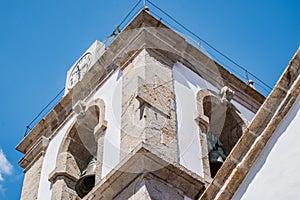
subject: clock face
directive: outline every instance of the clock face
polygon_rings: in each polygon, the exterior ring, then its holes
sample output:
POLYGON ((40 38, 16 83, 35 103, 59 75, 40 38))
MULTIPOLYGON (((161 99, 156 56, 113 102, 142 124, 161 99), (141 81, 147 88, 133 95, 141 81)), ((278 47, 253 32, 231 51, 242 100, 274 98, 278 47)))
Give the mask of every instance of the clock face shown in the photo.
POLYGON ((88 70, 90 66, 91 62, 91 53, 86 53, 75 65, 73 68, 69 77, 68 86, 70 88, 74 86, 77 82, 81 80, 84 75, 88 70))

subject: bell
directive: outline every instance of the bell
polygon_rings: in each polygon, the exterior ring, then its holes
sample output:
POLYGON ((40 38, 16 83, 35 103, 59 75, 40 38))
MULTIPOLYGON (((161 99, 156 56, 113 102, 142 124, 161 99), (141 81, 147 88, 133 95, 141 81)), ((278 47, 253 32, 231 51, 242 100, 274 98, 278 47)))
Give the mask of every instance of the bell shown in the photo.
POLYGON ((223 159, 220 154, 217 150, 214 150, 210 152, 209 155, 209 159, 211 163, 216 162, 224 163, 222 162, 224 162, 223 159))
POLYGON ((214 177, 222 165, 224 161, 223 160, 223 159, 218 151, 214 150, 210 152, 209 155, 210 170, 212 178, 214 177))
POLYGON ((89 162, 87 167, 81 174, 79 179, 76 183, 75 185, 75 189, 79 197, 82 198, 91 191, 95 184, 95 177, 96 163, 96 159, 93 157, 91 161, 89 162))

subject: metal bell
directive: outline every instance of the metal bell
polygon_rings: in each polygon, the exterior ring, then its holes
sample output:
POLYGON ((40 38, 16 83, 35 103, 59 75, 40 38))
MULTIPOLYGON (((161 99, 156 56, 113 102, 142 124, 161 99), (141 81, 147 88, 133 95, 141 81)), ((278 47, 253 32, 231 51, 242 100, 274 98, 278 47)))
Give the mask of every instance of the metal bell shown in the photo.
POLYGON ((209 153, 209 158, 210 168, 211 176, 214 177, 222 165, 224 161, 219 152, 214 150, 209 153))
POLYGON ((79 179, 76 183, 75 188, 75 190, 80 198, 82 198, 91 191, 95 184, 95 177, 96 163, 96 159, 93 157, 91 161, 89 162, 87 167, 81 174, 79 179))
POLYGON ((223 163, 224 161, 220 154, 217 150, 214 150, 210 152, 209 155, 209 160, 211 163, 215 162, 219 162, 223 163))

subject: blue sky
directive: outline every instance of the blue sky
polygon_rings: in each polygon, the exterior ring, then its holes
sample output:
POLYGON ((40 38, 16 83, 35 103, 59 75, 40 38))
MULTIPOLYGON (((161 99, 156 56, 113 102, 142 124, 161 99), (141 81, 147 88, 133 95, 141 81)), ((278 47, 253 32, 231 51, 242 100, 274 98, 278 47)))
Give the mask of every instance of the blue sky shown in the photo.
MULTIPOLYGON (((12 0, 10 1, 0 1, 0 39, 1 77, 0 81, 2 114, 0 118, 0 199, 19 199, 23 177, 22 169, 17 164, 22 154, 16 151, 15 147, 22 139, 26 126, 35 116, 65 85, 66 72, 88 47, 96 40, 104 41, 106 36, 111 34, 115 26, 119 24, 137 1, 129 0, 102 1, 98 0, 12 0)), ((278 1, 264 0, 240 1, 236 0, 228 1, 214 1, 192 0, 188 1, 170 0, 159 1, 151 0, 157 5, 209 43, 273 87, 276 82, 300 44, 300 1, 296 0, 278 1)), ((150 6, 150 10, 161 16, 164 20, 168 18, 150 6)), ((208 49, 208 53, 215 54, 208 49)))

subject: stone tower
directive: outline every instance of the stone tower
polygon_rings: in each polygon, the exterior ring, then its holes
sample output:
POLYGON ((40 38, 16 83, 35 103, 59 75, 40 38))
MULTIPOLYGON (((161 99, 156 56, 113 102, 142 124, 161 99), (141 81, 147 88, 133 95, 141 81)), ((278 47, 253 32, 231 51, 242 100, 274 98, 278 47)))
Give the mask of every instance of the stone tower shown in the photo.
POLYGON ((199 197, 211 181, 237 141, 241 137, 246 126, 255 114, 264 100, 262 95, 229 72, 197 48, 186 41, 184 37, 172 30, 150 14, 145 8, 120 32, 108 46, 98 41, 93 44, 71 68, 68 73, 65 93, 60 101, 31 131, 17 146, 17 150, 23 152, 24 156, 19 163, 24 169, 25 174, 21 199, 115 199, 194 199, 199 197))

